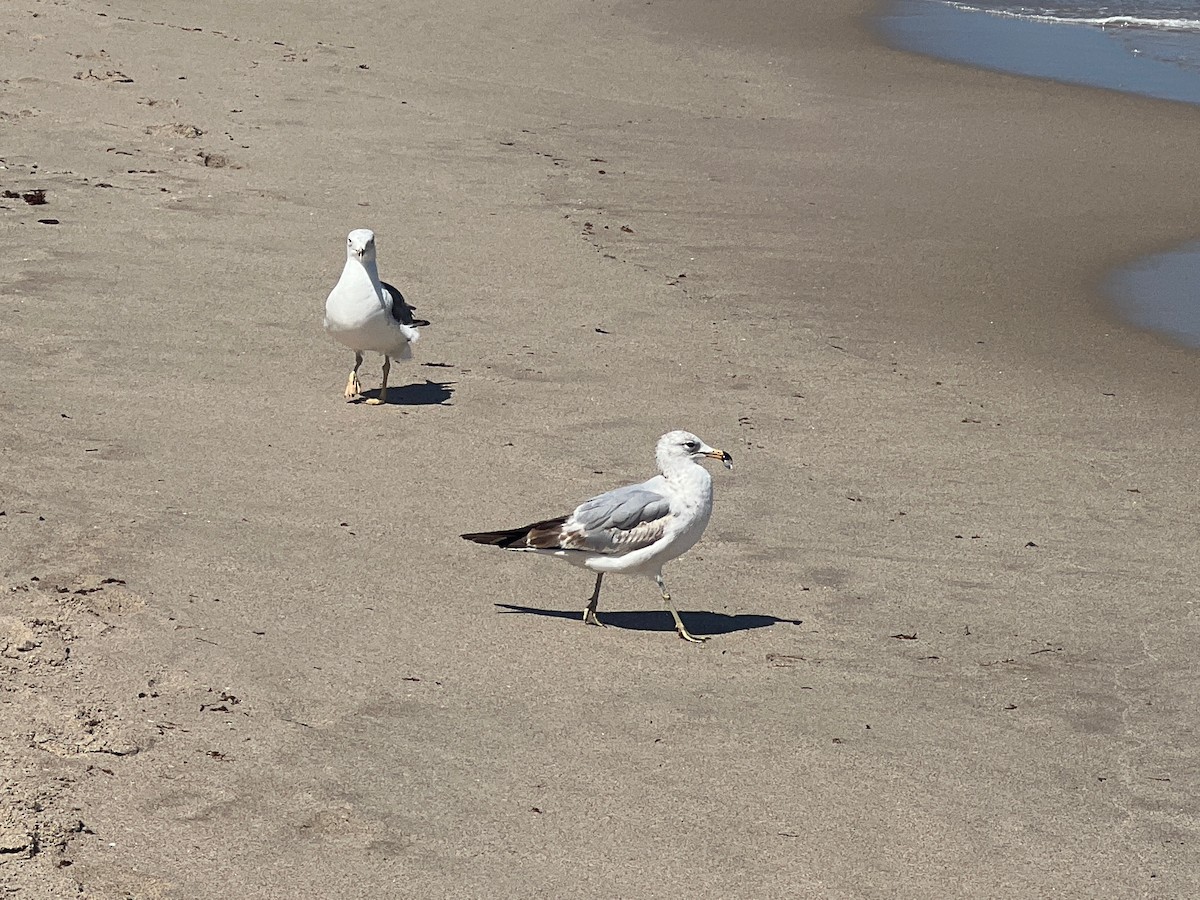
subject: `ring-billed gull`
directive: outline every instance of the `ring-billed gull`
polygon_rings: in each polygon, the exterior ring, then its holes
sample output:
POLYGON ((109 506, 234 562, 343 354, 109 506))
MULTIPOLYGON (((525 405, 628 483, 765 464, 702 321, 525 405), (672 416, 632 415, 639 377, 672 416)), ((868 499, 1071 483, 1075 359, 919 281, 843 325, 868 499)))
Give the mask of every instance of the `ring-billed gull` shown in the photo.
POLYGON ((347 400, 357 399, 363 391, 357 375, 366 351, 383 353, 382 384, 377 398, 367 399, 367 403, 373 405, 386 403, 388 378, 392 358, 411 359, 411 344, 420 339, 416 325, 428 325, 426 321, 413 319, 412 312, 399 290, 379 279, 376 261, 375 235, 370 229, 355 229, 347 237, 347 259, 340 278, 326 299, 324 327, 333 338, 355 351, 355 364, 349 377, 344 394, 347 400))
POLYGON ((712 507, 712 476, 698 461, 705 458, 719 459, 732 470, 732 456, 711 447, 687 431, 671 431, 657 442, 656 457, 661 474, 642 483, 618 488, 581 503, 572 513, 513 529, 460 535, 466 540, 507 549, 554 556, 597 573, 594 590, 583 614, 584 623, 602 625, 596 614, 603 576, 607 573, 631 573, 654 577, 680 638, 697 643, 708 639, 694 637, 685 627, 662 578, 663 564, 682 555, 699 540, 710 518, 712 507))

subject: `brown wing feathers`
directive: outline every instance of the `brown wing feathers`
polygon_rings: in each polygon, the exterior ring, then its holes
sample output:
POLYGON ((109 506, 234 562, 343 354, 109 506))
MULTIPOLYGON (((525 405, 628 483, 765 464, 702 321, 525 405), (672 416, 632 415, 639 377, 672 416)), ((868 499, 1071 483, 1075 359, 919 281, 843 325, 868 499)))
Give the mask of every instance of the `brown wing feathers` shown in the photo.
POLYGON ((513 529, 488 532, 461 534, 462 538, 479 544, 492 545, 507 549, 559 549, 562 535, 561 529, 568 517, 563 516, 538 522, 526 526, 513 529))

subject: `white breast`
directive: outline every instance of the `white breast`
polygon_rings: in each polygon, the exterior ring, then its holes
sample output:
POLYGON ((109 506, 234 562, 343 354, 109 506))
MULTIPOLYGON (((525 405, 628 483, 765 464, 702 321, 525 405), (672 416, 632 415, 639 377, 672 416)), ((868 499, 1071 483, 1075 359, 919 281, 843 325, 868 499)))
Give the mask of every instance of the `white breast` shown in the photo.
POLYGON ((676 493, 672 498, 672 514, 677 523, 674 534, 657 559, 661 562, 676 558, 684 553, 697 543, 705 530, 711 515, 713 498, 711 476, 703 467, 696 465, 692 470, 682 474, 676 493))
POLYGON ((377 292, 365 268, 354 260, 348 260, 337 283, 327 298, 325 310, 325 328, 331 332, 361 329, 373 320, 387 315, 381 296, 377 292))

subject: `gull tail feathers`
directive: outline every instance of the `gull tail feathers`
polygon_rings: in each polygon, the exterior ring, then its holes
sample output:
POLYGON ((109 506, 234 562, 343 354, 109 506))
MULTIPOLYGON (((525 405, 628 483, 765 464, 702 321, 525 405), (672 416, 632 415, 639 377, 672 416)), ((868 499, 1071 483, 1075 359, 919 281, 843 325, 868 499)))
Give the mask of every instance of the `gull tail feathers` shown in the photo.
POLYGON ((562 527, 567 519, 566 515, 513 529, 486 532, 462 534, 463 539, 481 544, 497 546, 504 549, 517 550, 559 549, 562 536, 562 527))

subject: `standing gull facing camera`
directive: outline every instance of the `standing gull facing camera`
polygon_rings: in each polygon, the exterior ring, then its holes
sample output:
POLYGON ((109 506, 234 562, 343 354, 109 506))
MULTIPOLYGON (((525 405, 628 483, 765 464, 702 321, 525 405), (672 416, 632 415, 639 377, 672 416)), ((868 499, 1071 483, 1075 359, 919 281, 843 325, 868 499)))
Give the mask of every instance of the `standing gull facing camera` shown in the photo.
POLYGON ((582 617, 586 624, 602 625, 596 614, 603 576, 607 573, 629 573, 654 577, 680 637, 696 644, 708 639, 694 637, 686 628, 663 582, 662 565, 684 554, 701 538, 712 512, 712 476, 698 461, 705 458, 719 459, 732 470, 731 454, 710 447, 698 437, 686 431, 673 431, 660 438, 655 451, 660 474, 642 483, 618 488, 584 502, 570 514, 513 529, 460 535, 466 540, 507 549, 554 556, 597 573, 594 590, 582 617))
POLYGON ((386 403, 391 358, 411 359, 411 345, 420 338, 415 325, 428 325, 426 321, 414 319, 410 308, 399 290, 379 279, 376 261, 375 236, 370 229, 355 229, 347 237, 347 259, 340 278, 326 299, 324 327, 332 337, 355 352, 355 362, 345 389, 346 400, 361 397, 362 389, 357 375, 366 351, 383 353, 382 382, 378 397, 365 401, 372 406, 386 403))

